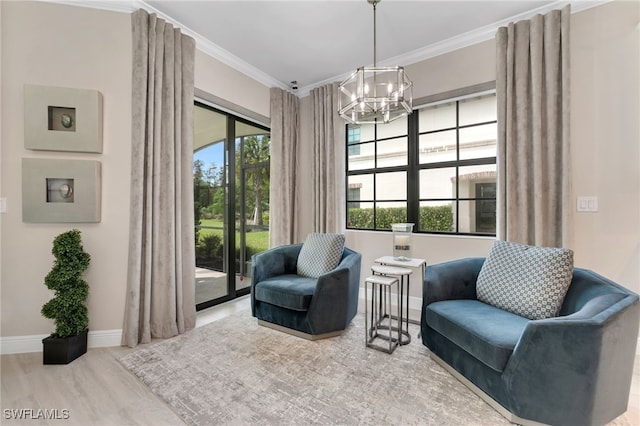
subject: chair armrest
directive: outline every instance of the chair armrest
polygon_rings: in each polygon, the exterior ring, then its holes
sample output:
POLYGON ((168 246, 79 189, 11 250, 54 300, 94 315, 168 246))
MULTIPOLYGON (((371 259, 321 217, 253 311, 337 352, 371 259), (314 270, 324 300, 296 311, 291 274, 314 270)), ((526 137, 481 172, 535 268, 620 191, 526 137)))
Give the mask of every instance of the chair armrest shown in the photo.
POLYGON ((485 258, 478 258, 466 258, 438 264, 431 265, 426 268, 423 285, 423 311, 428 304, 439 301, 457 299, 476 299, 476 281, 485 258))
POLYGON ((348 293, 349 271, 347 268, 339 268, 319 277, 308 311, 308 318, 310 325, 314 328, 313 332, 319 334, 330 331, 344 329, 345 325, 345 315, 348 299, 348 293))
POLYGON ((579 315, 532 321, 528 323, 502 375, 506 388, 505 393, 521 418, 536 418, 545 423, 554 424, 567 422, 553 417, 555 413, 563 413, 565 419, 573 419, 580 424, 605 423, 626 409, 631 381, 640 316, 640 305, 637 295, 626 297, 589 318, 583 318, 579 315), (544 414, 540 413, 540 407, 545 407, 544 414))
POLYGON ((319 277, 308 313, 310 324, 322 326, 323 330, 340 330, 345 328, 357 312, 361 258, 361 253, 352 252, 343 258, 337 268, 319 277))
POLYGON ((255 314, 255 285, 262 281, 272 277, 287 274, 296 274, 296 269, 297 261, 302 245, 303 244, 292 244, 273 248, 252 256, 251 277, 251 300, 252 314, 255 314))

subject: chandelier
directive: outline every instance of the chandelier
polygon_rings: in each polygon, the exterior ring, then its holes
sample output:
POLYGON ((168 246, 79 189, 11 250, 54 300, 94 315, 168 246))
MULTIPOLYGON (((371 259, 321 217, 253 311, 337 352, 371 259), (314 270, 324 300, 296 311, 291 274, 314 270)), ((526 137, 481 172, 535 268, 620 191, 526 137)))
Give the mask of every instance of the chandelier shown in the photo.
POLYGON ((360 67, 355 71, 339 85, 339 115, 351 123, 360 124, 382 122, 387 123, 412 112, 412 83, 401 66, 381 67, 376 67, 376 5, 382 0, 367 0, 373 7, 373 67, 360 67))

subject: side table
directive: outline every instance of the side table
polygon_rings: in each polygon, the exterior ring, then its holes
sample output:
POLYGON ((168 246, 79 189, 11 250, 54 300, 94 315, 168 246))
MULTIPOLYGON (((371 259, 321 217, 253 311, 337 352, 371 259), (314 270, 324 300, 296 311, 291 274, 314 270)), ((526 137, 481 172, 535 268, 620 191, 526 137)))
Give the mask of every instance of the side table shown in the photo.
POLYGON ((411 275, 412 271, 411 269, 388 265, 374 264, 371 268, 374 275, 389 277, 393 277, 399 280, 398 297, 398 314, 397 318, 391 318, 397 320, 398 327, 398 333, 400 340, 399 344, 404 345, 409 344, 411 340, 411 336, 408 332, 408 305, 407 308, 407 317, 404 316, 405 309, 403 309, 403 293, 405 277, 411 275))
MULTIPOLYGON (((391 354, 399 344, 401 340, 400 327, 393 327, 393 307, 392 300, 393 286, 395 285, 396 296, 399 300, 395 307, 398 312, 400 295, 397 278, 378 275, 375 274, 365 279, 365 331, 366 337, 365 342, 367 347, 373 348, 391 354), (368 299, 368 289, 371 285, 371 321, 369 325, 368 299), (377 338, 387 340, 388 347, 382 346, 375 343, 377 338), (381 330, 387 330, 388 335, 380 333, 381 330), (383 324, 386 318, 389 324, 383 324)), ((396 318, 400 317, 396 314, 396 318)))
MULTIPOLYGON (((406 333, 401 333, 408 338, 400 343, 403 345, 410 343, 410 336, 408 332, 408 325, 410 322, 414 324, 419 324, 419 321, 409 320, 409 306, 410 284, 410 276, 412 270, 407 268, 421 268, 421 279, 424 279, 425 270, 427 264, 426 259, 415 258, 411 258, 407 260, 397 260, 392 256, 383 256, 374 260, 375 263, 381 266, 395 267, 410 272, 399 275, 394 275, 400 277, 400 294, 406 296, 400 298, 401 302, 400 311, 400 315, 404 321, 406 333), (407 276, 406 283, 406 291, 405 293, 404 278, 405 274, 407 276)), ((383 275, 389 275, 394 276, 393 272, 383 275)))

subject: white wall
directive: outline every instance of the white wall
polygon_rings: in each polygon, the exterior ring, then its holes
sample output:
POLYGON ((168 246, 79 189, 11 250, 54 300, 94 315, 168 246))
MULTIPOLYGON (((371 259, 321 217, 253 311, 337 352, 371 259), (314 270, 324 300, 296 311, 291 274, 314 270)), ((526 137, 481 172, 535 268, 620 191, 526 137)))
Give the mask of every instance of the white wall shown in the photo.
POLYGON ((198 50, 196 53, 195 68, 195 87, 216 96, 243 108, 262 115, 266 117, 270 117, 270 95, 269 88, 202 52, 198 50))
POLYGON ((573 198, 567 201, 575 204, 577 196, 598 196, 599 213, 574 213, 573 245, 576 265, 595 270, 634 291, 640 293, 640 38, 640 1, 616 1, 574 15, 571 24, 571 136, 573 164, 573 198))
POLYGON ((41 306, 53 295, 42 283, 54 260, 51 254, 52 240, 58 234, 75 227, 81 230, 85 249, 93 258, 85 277, 90 286, 88 305, 91 331, 121 329, 124 305, 128 240, 131 113, 131 32, 129 15, 82 8, 34 2, 2 2, 2 144, 1 195, 7 198, 8 212, 2 215, 1 332, 2 337, 51 333, 53 329, 53 323, 40 315, 41 306), (22 222, 21 159, 26 158, 62 158, 99 160, 102 164, 102 221, 95 224, 35 224, 22 222), (103 154, 91 154, 33 151, 24 148, 23 84, 30 84, 99 90, 103 94, 104 115, 103 154))
MULTIPOLYGON (((0 57, 2 80, 0 196, 8 199, 8 212, 0 216, 1 330, 3 354, 9 346, 23 348, 25 340, 37 351, 42 345, 32 336, 47 335, 53 331, 53 323, 40 315, 41 306, 52 296, 42 282, 52 266, 51 243, 56 235, 74 227, 82 230, 84 247, 93 257, 85 278, 90 287, 88 305, 90 324, 89 344, 95 343, 118 344, 124 310, 129 228, 131 128, 131 27, 130 14, 40 2, 13 2, 1 1, 0 6, 2 48, 0 57), (95 159, 102 163, 102 221, 95 224, 31 224, 22 222, 21 193, 21 161, 22 157, 95 159), (23 84, 34 84, 100 90, 104 99, 103 154, 87 154, 35 151, 25 150, 23 142, 23 84)), ((242 108, 269 117, 269 89, 203 53, 197 50, 195 68, 195 84, 197 88, 242 108)))

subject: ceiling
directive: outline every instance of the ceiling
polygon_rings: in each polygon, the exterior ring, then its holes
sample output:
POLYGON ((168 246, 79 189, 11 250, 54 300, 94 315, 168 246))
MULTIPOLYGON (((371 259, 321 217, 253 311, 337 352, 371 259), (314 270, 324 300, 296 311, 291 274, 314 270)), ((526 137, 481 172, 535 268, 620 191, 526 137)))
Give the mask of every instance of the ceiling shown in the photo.
MULTIPOLYGON (((183 27, 185 33, 194 36, 200 49, 204 44, 217 57, 266 84, 290 89, 292 80, 302 90, 340 79, 359 66, 373 64, 373 7, 365 0, 229 1, 147 0, 142 2, 145 8, 183 27)), ((518 0, 514 1, 425 1, 383 0, 377 6, 377 65, 408 65, 438 54, 494 37, 497 28, 501 25, 566 5, 567 1, 518 0)), ((602 2, 582 2, 572 4, 574 13, 577 6, 602 2)))

